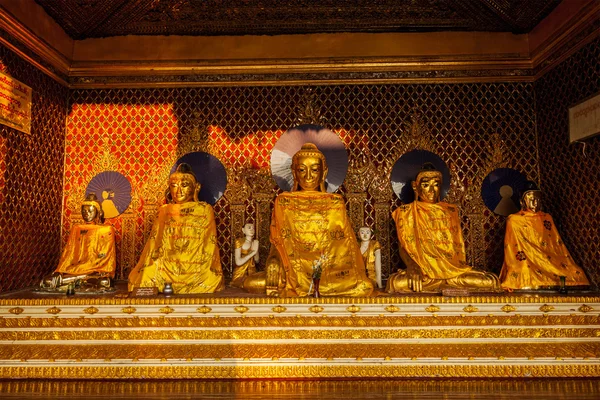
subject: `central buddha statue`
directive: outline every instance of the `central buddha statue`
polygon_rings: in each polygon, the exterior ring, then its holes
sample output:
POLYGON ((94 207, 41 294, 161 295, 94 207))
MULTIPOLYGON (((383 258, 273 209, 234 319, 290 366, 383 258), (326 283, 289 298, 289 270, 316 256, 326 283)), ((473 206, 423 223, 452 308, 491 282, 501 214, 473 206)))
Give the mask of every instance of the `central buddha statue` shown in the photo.
POLYGON ((373 291, 373 283, 366 277, 364 262, 349 219, 347 215, 343 196, 326 192, 325 181, 328 170, 324 154, 312 143, 306 143, 292 158, 292 172, 294 180, 292 191, 283 193, 276 197, 273 211, 270 230, 271 251, 266 263, 266 273, 259 273, 246 279, 245 288, 255 288, 265 284, 267 294, 273 296, 306 296, 310 294, 315 278, 313 267, 320 259, 319 291, 321 296, 369 296, 373 291))
POLYGON ((401 257, 407 269, 394 274, 388 280, 386 290, 391 293, 398 292, 437 292, 447 288, 459 288, 483 291, 500 291, 498 278, 494 274, 473 270, 466 262, 465 249, 458 211, 454 205, 439 201, 443 175, 430 163, 426 163, 411 184, 415 194, 415 202, 398 207, 392 215, 396 225, 401 257))
POLYGON ((224 283, 216 234, 216 225, 212 206, 197 199, 200 186, 189 164, 181 163, 169 178, 169 187, 166 192, 167 204, 160 207, 149 238, 136 266, 129 275, 129 292, 138 287, 156 287, 161 293, 166 283, 171 283, 174 293, 211 293, 224 289, 224 283))

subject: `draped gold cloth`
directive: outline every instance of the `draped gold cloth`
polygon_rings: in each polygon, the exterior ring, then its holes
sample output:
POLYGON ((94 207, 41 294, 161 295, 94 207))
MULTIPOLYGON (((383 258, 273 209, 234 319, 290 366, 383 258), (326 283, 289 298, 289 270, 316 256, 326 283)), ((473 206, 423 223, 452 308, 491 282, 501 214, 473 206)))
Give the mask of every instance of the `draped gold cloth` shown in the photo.
POLYGON ((170 204, 164 205, 160 208, 149 239, 136 266, 129 275, 129 290, 131 291, 136 287, 157 287, 159 291, 163 290, 165 282, 171 282, 175 293, 211 293, 223 289, 224 285, 216 234, 216 225, 213 210, 209 204, 202 202, 188 202, 181 204, 170 204))
POLYGON ((64 273, 74 275, 80 275, 96 273, 107 273, 110 277, 114 277, 116 268, 115 235, 113 227, 106 225, 85 224, 83 225, 77 225, 72 228, 69 238, 58 265, 56 272, 64 273))
POLYGON ((444 202, 432 203, 414 201, 411 203, 397 208, 392 215, 396 225, 398 238, 401 246, 407 253, 419 266, 425 276, 437 280, 444 280, 453 278, 472 270, 466 263, 465 247, 457 207, 444 202))
MULTIPOLYGON (((254 257, 251 258, 243 264, 234 268, 232 277, 231 286, 235 287, 242 288, 246 277, 252 274, 256 273, 256 269, 254 257)), ((235 249, 240 249, 241 253, 241 257, 247 256, 252 250, 252 248, 244 249, 242 247, 245 241, 245 238, 237 238, 235 241, 235 249)))
POLYGON ((551 215, 541 212, 521 211, 508 217, 504 245, 504 263, 500 275, 502 288, 517 289, 536 289, 541 287, 556 286, 560 285, 560 276, 566 276, 566 285, 571 286, 589 285, 589 282, 583 270, 575 264, 559 235, 551 215))
POLYGON ((380 244, 375 240, 370 240, 366 251, 362 254, 367 276, 376 285, 377 279, 375 267, 376 258, 375 253, 377 250, 381 250, 380 244))
POLYGON ((350 222, 347 216, 344 199, 339 195, 329 193, 297 191, 278 195, 275 202, 271 225, 271 242, 279 253, 286 276, 286 286, 281 296, 304 296, 308 294, 312 279, 312 265, 322 254, 327 257, 320 279, 320 294, 326 296, 338 295, 343 296, 369 296, 373 291, 373 283, 366 277, 363 259, 350 222))

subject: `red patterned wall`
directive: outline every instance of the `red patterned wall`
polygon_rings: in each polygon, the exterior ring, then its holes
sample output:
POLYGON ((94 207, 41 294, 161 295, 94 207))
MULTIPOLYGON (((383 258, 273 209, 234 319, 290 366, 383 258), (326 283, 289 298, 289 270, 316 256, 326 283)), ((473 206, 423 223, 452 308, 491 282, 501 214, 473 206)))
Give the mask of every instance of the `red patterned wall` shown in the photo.
POLYGON ((582 141, 586 144, 569 144, 569 121, 568 108, 595 94, 600 93, 600 38, 597 38, 551 71, 535 83, 537 122, 539 139, 540 165, 545 208, 553 215, 563 239, 576 262, 583 266, 597 287, 600 283, 600 136, 582 141))
POLYGON ((33 88, 31 134, 28 135, 0 124, 0 292, 33 285, 39 282, 42 276, 52 271, 58 261, 61 246, 60 231, 62 206, 65 124, 68 90, 4 47, 0 45, 0 66, 1 70, 33 88))

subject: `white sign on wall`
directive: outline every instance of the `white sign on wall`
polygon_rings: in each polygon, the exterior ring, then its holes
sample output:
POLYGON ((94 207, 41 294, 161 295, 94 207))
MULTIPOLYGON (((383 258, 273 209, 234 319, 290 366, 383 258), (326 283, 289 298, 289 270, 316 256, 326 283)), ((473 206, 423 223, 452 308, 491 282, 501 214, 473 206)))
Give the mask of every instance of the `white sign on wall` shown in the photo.
POLYGON ((4 73, 0 72, 0 123, 29 134, 31 127, 31 115, 32 89, 28 86, 4 73))
POLYGON ((574 106, 569 108, 569 120, 570 142, 581 140, 592 136, 596 134, 600 133, 600 94, 598 94, 574 106))

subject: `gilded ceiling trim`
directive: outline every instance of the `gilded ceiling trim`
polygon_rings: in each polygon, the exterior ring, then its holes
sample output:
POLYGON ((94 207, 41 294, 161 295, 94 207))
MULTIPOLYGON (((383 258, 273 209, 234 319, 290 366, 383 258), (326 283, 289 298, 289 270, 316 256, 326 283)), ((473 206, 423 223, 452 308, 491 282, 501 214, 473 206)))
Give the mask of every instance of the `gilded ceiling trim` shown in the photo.
POLYGON ((68 81, 69 70, 71 61, 66 58, 47 43, 32 32, 4 9, 0 6, 0 30, 3 30, 7 35, 0 35, 0 43, 43 72, 63 85, 69 86, 68 81))
POLYGON ((84 89, 101 88, 136 88, 222 86, 274 86, 352 84, 433 83, 520 82, 533 82, 591 40, 600 34, 600 3, 591 2, 572 21, 558 30, 527 58, 507 59, 503 53, 502 59, 493 60, 488 56, 449 57, 442 59, 380 59, 368 61, 357 59, 300 62, 296 60, 280 62, 249 61, 245 63, 230 61, 208 65, 190 64, 189 60, 170 63, 86 63, 74 64, 42 39, 37 36, 0 6, 0 26, 7 34, 0 36, 0 42, 33 65, 65 86, 84 89))

